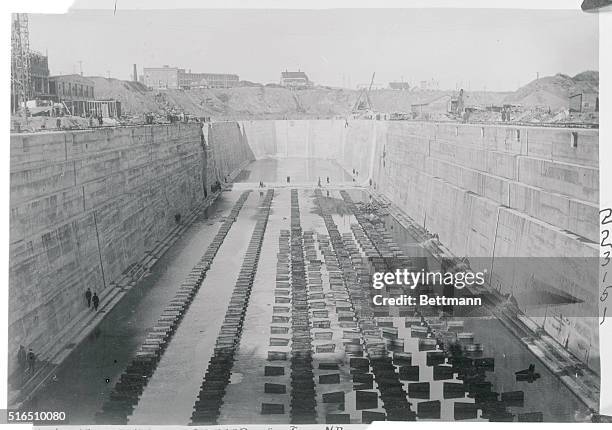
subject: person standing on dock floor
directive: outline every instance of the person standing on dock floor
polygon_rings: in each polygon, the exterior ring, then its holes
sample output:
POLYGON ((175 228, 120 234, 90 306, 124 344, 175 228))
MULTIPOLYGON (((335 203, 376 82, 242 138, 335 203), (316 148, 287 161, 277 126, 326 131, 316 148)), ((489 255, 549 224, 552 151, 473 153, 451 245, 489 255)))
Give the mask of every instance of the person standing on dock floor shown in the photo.
POLYGON ((99 304, 99 296, 98 298, 97 293, 94 293, 93 296, 92 300, 93 300, 94 311, 97 311, 99 304))
POLYGON ((30 347, 27 354, 28 372, 33 373, 35 369, 36 358, 35 354, 31 348, 30 347))
POLYGON ((85 296, 87 303, 87 307, 89 308, 91 307, 91 303, 92 295, 90 288, 87 288, 86 293, 85 291, 85 296))

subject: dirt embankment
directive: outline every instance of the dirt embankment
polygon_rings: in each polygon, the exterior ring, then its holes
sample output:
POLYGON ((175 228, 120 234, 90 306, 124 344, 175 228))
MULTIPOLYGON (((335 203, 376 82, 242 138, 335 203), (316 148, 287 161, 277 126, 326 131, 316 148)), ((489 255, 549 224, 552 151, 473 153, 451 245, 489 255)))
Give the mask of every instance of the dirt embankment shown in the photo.
MULTIPOLYGON (((89 77, 94 81, 96 98, 102 99, 109 98, 120 100, 123 113, 134 118, 141 117, 148 112, 164 115, 170 112, 179 113, 183 112, 198 116, 210 117, 214 119, 273 119, 324 118, 345 116, 350 113, 361 92, 356 90, 321 87, 306 90, 292 91, 275 86, 253 86, 224 89, 152 90, 139 83, 99 77, 89 77)), ((545 121, 563 121, 577 116, 568 115, 569 97, 576 93, 586 91, 597 92, 599 81, 598 72, 587 71, 572 77, 560 74, 535 80, 513 92, 491 92, 465 91, 465 105, 483 109, 492 105, 512 104, 520 107, 521 116, 524 120, 545 121)), ((369 97, 374 111, 389 113, 411 113, 413 105, 433 106, 443 114, 446 108, 445 100, 457 94, 452 91, 426 90, 396 91, 387 89, 370 91, 369 97)), ((591 114, 592 120, 598 119, 591 114)))

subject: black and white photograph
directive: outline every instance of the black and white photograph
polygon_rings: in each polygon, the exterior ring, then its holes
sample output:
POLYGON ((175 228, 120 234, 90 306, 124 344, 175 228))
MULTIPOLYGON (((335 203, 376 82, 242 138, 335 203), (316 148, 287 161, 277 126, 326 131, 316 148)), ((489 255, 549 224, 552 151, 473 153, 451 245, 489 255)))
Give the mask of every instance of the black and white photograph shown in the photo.
POLYGON ((36 12, 15 4, 3 16, 10 25, 10 137, 6 135, 5 281, 6 349, 4 424, 32 424, 37 427, 144 426, 197 426, 208 429, 279 428, 361 429, 374 422, 434 421, 612 423, 612 293, 612 228, 611 149, 612 132, 602 130, 612 109, 610 65, 604 77, 604 46, 610 46, 611 1, 564 1, 565 7, 521 7, 499 0, 480 7, 428 6, 426 2, 360 7, 356 4, 261 6, 208 4, 79 0, 62 13, 36 12))

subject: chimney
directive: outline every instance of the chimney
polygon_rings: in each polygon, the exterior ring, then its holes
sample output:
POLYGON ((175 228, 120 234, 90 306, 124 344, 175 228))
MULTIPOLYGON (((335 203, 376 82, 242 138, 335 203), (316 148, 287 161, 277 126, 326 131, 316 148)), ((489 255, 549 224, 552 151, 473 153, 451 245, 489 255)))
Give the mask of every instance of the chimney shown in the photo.
POLYGON ((135 64, 133 64, 133 78, 134 82, 138 82, 137 65, 135 64))

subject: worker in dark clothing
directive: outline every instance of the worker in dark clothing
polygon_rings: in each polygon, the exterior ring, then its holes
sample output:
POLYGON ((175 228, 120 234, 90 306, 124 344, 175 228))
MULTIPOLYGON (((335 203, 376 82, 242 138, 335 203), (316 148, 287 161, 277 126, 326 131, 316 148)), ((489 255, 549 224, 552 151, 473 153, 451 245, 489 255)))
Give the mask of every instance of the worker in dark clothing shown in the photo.
POLYGON ((36 358, 35 354, 31 348, 30 347, 27 354, 28 372, 33 373, 35 369, 36 358))
POLYGON ((88 308, 91 307, 91 303, 92 295, 90 288, 87 288, 86 292, 85 293, 85 297, 87 302, 87 306, 88 308))
POLYGON ((23 345, 20 345, 20 347, 17 356, 17 360, 21 371, 22 373, 25 369, 27 360, 27 354, 25 349, 23 345))
POLYGON ((328 175, 326 178, 327 183, 329 184, 330 183, 330 179, 328 175))
POLYGON ((103 124, 103 119, 102 114, 99 114, 98 119, 99 125, 102 126, 103 124))
POLYGON ((95 312, 96 311, 97 311, 99 304, 99 296, 98 298, 97 293, 94 293, 92 299, 95 312))
POLYGON ((288 183, 290 183, 290 176, 287 176, 286 181, 288 183))

